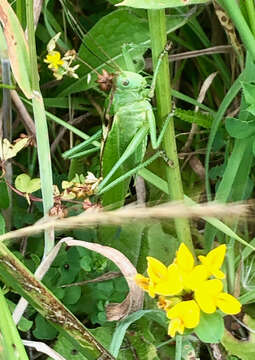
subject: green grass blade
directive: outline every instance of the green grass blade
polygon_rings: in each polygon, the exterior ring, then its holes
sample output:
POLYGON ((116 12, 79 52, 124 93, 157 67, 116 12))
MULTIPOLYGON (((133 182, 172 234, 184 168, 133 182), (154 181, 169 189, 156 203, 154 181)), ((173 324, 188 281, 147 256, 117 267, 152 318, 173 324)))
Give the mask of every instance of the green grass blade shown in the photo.
POLYGON ((5 360, 28 360, 28 357, 26 353, 25 349, 14 322, 13 321, 12 316, 9 309, 1 288, 0 289, 0 307, 1 311, 0 316, 0 328, 2 340, 3 352, 5 360))
POLYGON ((205 162, 206 180, 206 186, 207 196, 208 200, 211 200, 211 193, 209 179, 209 165, 210 155, 212 147, 218 128, 223 117, 229 106, 240 90, 241 88, 241 81, 243 76, 243 72, 235 81, 224 98, 220 106, 212 124, 211 131, 209 137, 207 149, 205 162))
MULTIPOLYGON (((255 250, 255 247, 250 244, 246 241, 240 237, 230 228, 221 221, 215 218, 209 217, 203 217, 204 220, 218 230, 219 230, 228 236, 235 239, 244 245, 248 247, 253 250, 255 250)), ((167 182, 160 178, 156 175, 146 169, 142 169, 137 173, 141 176, 147 181, 149 182, 158 188, 162 191, 166 193, 168 193, 168 187, 167 182)), ((196 204, 193 200, 186 196, 185 197, 185 201, 189 204, 195 205, 196 204)))
MULTIPOLYGON (((46 116, 51 120, 64 127, 70 131, 77 135, 83 139, 86 140, 90 139, 90 136, 78 129, 72 125, 63 120, 47 111, 45 111, 46 116)), ((23 98, 22 97, 22 101, 29 105, 31 107, 32 107, 32 103, 29 101, 23 98)), ((97 147, 100 146, 100 142, 96 141, 93 141, 92 144, 97 147)))

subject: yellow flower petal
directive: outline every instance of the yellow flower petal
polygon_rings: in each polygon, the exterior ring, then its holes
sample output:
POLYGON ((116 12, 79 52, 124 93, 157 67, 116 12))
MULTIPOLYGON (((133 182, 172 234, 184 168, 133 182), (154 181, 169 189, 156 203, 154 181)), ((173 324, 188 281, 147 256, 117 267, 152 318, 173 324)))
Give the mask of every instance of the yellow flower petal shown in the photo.
POLYGON ((137 285, 143 289, 143 290, 148 291, 149 287, 149 278, 147 278, 144 276, 138 273, 136 274, 134 279, 137 285))
POLYGON ((216 279, 212 279, 214 280, 209 280, 205 281, 198 286, 195 290, 195 299, 202 310, 203 312, 208 313, 214 313, 216 310, 216 304, 218 295, 220 294, 223 288, 223 284, 220 280, 216 279))
POLYGON ((200 316, 200 310, 197 304, 194 300, 190 300, 188 301, 183 301, 175 305, 174 307, 167 311, 167 317, 173 320, 174 319, 180 319, 183 323, 185 328, 190 328, 188 329, 194 328, 199 324, 200 316))
POLYGON ((156 294, 168 296, 174 295, 178 295, 183 289, 183 285, 181 275, 177 265, 175 264, 171 264, 167 269, 167 274, 166 278, 159 282, 155 284, 154 290, 156 294))
POLYGON ((194 263, 194 259, 192 254, 188 248, 184 243, 181 243, 181 244, 177 252, 175 263, 179 266, 181 270, 185 272, 189 272, 193 269, 194 263))
POLYGON ((227 314, 238 314, 241 310, 241 305, 239 301, 234 297, 231 295, 227 293, 220 293, 217 299, 216 303, 220 310, 227 314))
POLYGON ((151 280, 156 283, 167 279, 167 272, 168 274, 167 268, 164 264, 155 258, 151 257, 147 257, 148 266, 147 268, 147 272, 149 276, 150 280, 151 280))
POLYGON ((208 273, 207 267, 203 265, 199 265, 195 266, 189 275, 186 279, 185 287, 190 289, 193 290, 194 290, 202 284, 207 278, 209 274, 208 273))
POLYGON ((153 299, 155 297, 154 284, 149 278, 147 278, 140 274, 136 274, 134 278, 135 281, 137 285, 145 291, 149 293, 149 297, 150 295, 153 299))
POLYGON ((215 299, 212 297, 208 297, 208 295, 202 291, 196 291, 195 294, 195 299, 197 302, 202 311, 209 314, 214 313, 216 310, 216 306, 215 299))
POLYGON ((215 269, 217 270, 212 270, 212 275, 216 278, 221 280, 225 278, 225 274, 220 270, 215 269))
POLYGON ((177 318, 172 320, 171 320, 169 324, 168 330, 168 334, 172 337, 174 337, 176 334, 176 332, 183 334, 184 332, 184 326, 183 321, 177 318))
POLYGON ((207 256, 198 256, 198 257, 202 264, 206 266, 210 274, 211 275, 215 276, 217 278, 222 279, 226 276, 225 275, 222 271, 219 270, 221 267, 223 263, 225 256, 226 250, 226 246, 225 244, 219 246, 208 253, 207 256))
POLYGON ((49 64, 48 68, 55 69, 57 70, 59 66, 64 64, 64 62, 61 58, 61 54, 57 51, 53 51, 49 52, 44 60, 44 62, 49 64))

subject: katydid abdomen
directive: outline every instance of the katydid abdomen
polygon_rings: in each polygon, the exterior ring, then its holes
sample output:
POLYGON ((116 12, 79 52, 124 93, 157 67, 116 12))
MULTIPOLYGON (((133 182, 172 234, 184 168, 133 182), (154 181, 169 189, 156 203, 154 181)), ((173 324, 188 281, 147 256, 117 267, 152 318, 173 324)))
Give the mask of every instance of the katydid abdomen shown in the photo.
MULTIPOLYGON (((141 101, 135 101, 130 104, 120 106, 114 116, 112 127, 107 137, 103 152, 102 163, 102 174, 104 179, 124 153, 130 143, 137 133, 140 128, 148 128, 146 117, 147 115, 147 106, 151 107, 150 103, 145 100, 141 101)), ((125 174, 126 172, 135 167, 142 162, 145 154, 147 142, 147 137, 145 134, 145 137, 130 156, 120 166, 110 180, 111 182, 116 179, 125 174)), ((113 207, 119 207, 123 205, 128 188, 130 179, 126 179, 126 180, 118 184, 108 191, 103 196, 103 206, 114 204, 113 207)))

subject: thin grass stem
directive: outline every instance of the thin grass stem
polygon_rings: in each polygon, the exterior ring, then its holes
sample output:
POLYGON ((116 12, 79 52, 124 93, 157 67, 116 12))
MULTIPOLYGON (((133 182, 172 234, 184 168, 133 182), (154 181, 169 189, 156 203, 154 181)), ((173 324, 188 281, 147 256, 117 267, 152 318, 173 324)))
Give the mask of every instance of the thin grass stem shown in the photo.
MULTIPOLYGON (((33 0, 26 0, 26 10, 28 34, 29 54, 31 70, 31 81, 33 93, 32 103, 35 122, 39 165, 41 184, 43 203, 43 211, 45 216, 47 216, 49 211, 53 206, 53 191, 52 172, 50 152, 49 139, 45 110, 43 100, 39 86, 39 78, 37 64, 37 59, 35 39, 33 4, 33 0)), ((48 254, 50 250, 54 247, 54 234, 52 230, 45 232, 45 239, 44 256, 48 254)))

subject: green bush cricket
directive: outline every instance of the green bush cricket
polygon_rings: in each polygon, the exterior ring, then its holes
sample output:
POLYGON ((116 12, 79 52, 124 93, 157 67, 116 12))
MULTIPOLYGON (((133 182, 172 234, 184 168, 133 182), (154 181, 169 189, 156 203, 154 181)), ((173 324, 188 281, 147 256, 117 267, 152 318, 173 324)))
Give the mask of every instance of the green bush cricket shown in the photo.
MULTIPOLYGON (((153 149, 158 149, 173 113, 169 114, 157 139, 155 118, 150 100, 153 97, 157 74, 163 57, 167 54, 169 46, 167 45, 165 50, 160 56, 155 70, 150 89, 148 86, 146 79, 141 75, 135 72, 134 64, 129 54, 128 45, 123 45, 122 51, 128 71, 119 70, 113 80, 112 99, 113 114, 114 113, 112 125, 108 133, 102 152, 102 171, 103 181, 98 185, 97 195, 103 194, 102 200, 104 206, 111 205, 118 207, 123 204, 127 193, 131 176, 135 174, 139 169, 146 166, 155 159, 163 154, 159 152, 143 163, 142 162, 146 151, 148 134, 150 135, 151 143, 153 149)), ((100 134, 96 133, 94 137, 79 145, 76 151, 80 150, 95 140, 100 134)), ((73 155, 75 149, 71 149, 63 155, 65 156, 76 157, 86 154, 86 151, 73 155)), ((95 147, 87 151, 92 152, 99 149, 95 147)))

